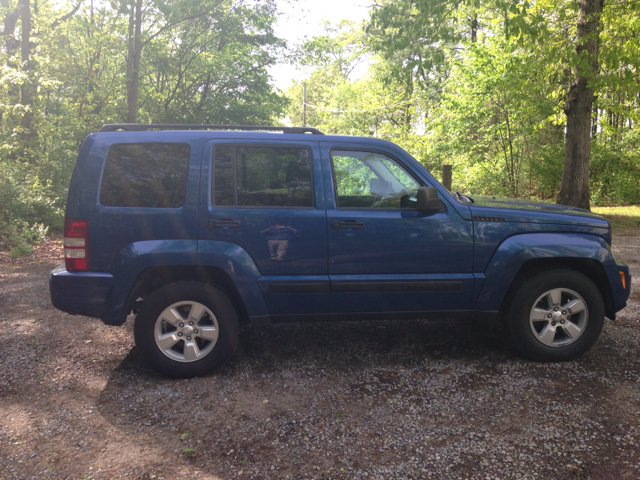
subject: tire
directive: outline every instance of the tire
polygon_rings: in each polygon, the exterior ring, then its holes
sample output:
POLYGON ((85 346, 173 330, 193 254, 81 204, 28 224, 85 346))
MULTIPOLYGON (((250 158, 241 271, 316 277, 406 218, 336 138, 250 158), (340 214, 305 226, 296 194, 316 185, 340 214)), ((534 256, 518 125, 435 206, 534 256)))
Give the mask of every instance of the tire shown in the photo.
POLYGON ((603 328, 605 312, 601 293, 594 283, 586 276, 573 270, 551 270, 537 274, 519 285, 510 301, 505 320, 514 346, 524 356, 535 361, 547 362, 572 360, 586 352, 597 340, 603 328))
POLYGON ((145 299, 135 319, 134 330, 135 341, 142 355, 149 364, 162 375, 175 378, 189 378, 208 374, 226 362, 233 354, 237 348, 239 336, 239 324, 238 315, 229 297, 220 289, 210 285, 193 282, 180 282, 164 286, 154 292, 145 299))

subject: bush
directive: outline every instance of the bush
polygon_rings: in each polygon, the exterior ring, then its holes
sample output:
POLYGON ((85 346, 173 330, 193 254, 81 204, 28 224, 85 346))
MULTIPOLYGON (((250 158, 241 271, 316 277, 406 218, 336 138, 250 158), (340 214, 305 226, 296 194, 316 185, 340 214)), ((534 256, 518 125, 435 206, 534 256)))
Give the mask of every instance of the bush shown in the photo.
POLYGON ((638 153, 638 144, 635 140, 637 132, 631 132, 617 140, 599 138, 592 143, 592 152, 590 162, 590 185, 592 204, 597 205, 624 204, 640 204, 640 161, 638 153))
POLYGON ((29 172, 29 165, 4 161, 0 165, 0 247, 10 250, 10 254, 12 258, 31 253, 31 244, 43 242, 51 227, 57 228, 61 226, 63 218, 63 210, 55 205, 55 199, 52 195, 50 182, 44 184, 34 175, 29 172))

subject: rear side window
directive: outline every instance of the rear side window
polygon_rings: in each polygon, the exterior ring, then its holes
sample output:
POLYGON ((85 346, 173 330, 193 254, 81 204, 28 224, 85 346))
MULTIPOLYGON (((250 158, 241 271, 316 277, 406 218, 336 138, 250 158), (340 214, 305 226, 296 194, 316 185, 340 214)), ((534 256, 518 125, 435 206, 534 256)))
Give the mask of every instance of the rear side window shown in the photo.
POLYGON ((276 147, 218 146, 214 152, 214 175, 213 204, 218 206, 259 207, 313 207, 312 197, 311 160, 309 149, 302 147, 276 147))
POLYGON ((115 144, 110 147, 105 165, 100 193, 100 204, 104 206, 125 207, 176 208, 184 204, 190 149, 189 144, 163 143, 143 143, 141 144, 115 144))

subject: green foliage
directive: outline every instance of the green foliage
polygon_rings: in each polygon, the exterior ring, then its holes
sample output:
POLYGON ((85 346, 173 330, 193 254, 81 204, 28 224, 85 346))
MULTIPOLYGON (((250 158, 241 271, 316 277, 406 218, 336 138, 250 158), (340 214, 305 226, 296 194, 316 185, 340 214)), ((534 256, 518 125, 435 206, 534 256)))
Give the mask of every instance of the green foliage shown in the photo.
MULTIPOLYGON (((31 29, 15 14, 18 0, 5 0, 0 6, 4 29, 0 49, 0 246, 19 256, 49 232, 61 230, 68 184, 81 141, 103 124, 127 121, 133 68, 130 23, 134 18, 136 1, 142 4, 136 117, 139 122, 161 123, 272 124, 286 116, 291 124, 302 125, 302 82, 296 83, 282 96, 270 86, 266 66, 273 65, 278 57, 288 57, 307 70, 307 123, 329 133, 374 136, 399 143, 438 177, 443 164, 453 165, 453 189, 474 193, 553 199, 558 193, 563 169, 566 98, 578 75, 587 71, 588 57, 576 53, 578 3, 567 0, 515 1, 380 0, 363 26, 344 21, 334 25, 324 22, 322 35, 308 39, 290 51, 273 32, 277 1, 244 2, 240 0, 145 0, 110 2, 30 3, 31 29), (366 75, 354 78, 361 65, 369 66, 366 75)), ((637 130, 640 119, 640 2, 606 2, 601 19, 598 74, 588 76, 596 95, 590 171, 592 203, 600 204, 640 202, 640 137, 637 130)))
MULTIPOLYGON (((377 5, 363 28, 367 36, 359 34, 361 27, 343 24, 335 28, 325 26, 327 34, 305 42, 303 66, 316 65, 307 80, 307 124, 331 133, 372 135, 399 143, 438 177, 443 164, 453 165, 453 188, 472 193, 552 199, 558 196, 564 163, 565 101, 572 82, 586 71, 586 55, 576 56, 577 4, 566 0, 545 0, 531 4, 503 0, 450 2, 443 0, 384 0, 377 5), (344 66, 362 58, 371 61, 366 76, 352 80, 344 66)), ((640 24, 640 4, 624 3, 606 4, 602 17, 600 75, 590 77, 596 93, 590 174, 593 203, 639 202, 640 142, 636 132, 640 114, 640 38, 636 33, 640 24)), ((293 124, 301 124, 302 84, 296 84, 286 92, 291 102, 287 115, 293 124)))
POLYGON ((518 52, 515 45, 494 39, 487 39, 482 43, 475 43, 468 48, 465 57, 451 63, 451 79, 445 85, 440 103, 430 124, 428 136, 431 144, 436 146, 431 155, 442 158, 440 163, 451 163, 451 157, 461 160, 455 161, 457 176, 463 179, 455 184, 463 190, 517 197, 528 194, 534 186, 532 176, 527 186, 526 173, 532 173, 531 166, 538 163, 538 157, 548 126, 545 121, 553 112, 553 106, 545 98, 544 85, 537 84, 527 75, 530 65, 527 58, 518 52))
POLYGON ((33 251, 33 247, 25 243, 22 243, 10 248, 10 258, 13 259, 19 258, 20 256, 27 255, 31 254, 33 251))
POLYGON ((638 153, 639 136, 637 130, 628 133, 618 140, 603 141, 598 140, 592 144, 592 152, 590 166, 591 191, 594 204, 599 205, 624 204, 640 204, 640 160, 638 153))
MULTIPOLYGON (((79 147, 86 136, 106 123, 119 123, 127 120, 127 39, 131 9, 135 2, 75 2, 67 4, 31 3, 30 49, 21 48, 24 30, 20 15, 12 22, 18 0, 8 0, 0 5, 0 12, 6 28, 0 41, 0 205, 0 248, 11 248, 14 255, 23 254, 48 231, 60 231, 69 182, 79 147)), ((141 42, 143 46, 140 64, 137 115, 139 122, 160 123, 271 124, 286 109, 287 101, 270 86, 266 67, 274 63, 285 44, 272 33, 277 11, 275 0, 248 3, 234 0, 164 1, 142 0, 144 13, 141 42)))
POLYGON ((55 206, 55 202, 51 198, 51 182, 43 185, 37 177, 33 177, 28 173, 29 169, 22 165, 13 165, 8 162, 0 163, 0 246, 4 248, 10 248, 11 257, 14 258, 31 252, 30 244, 41 242, 45 238, 50 225, 57 225, 61 222, 62 214, 61 210, 55 206), (47 222, 46 226, 43 222, 47 222))

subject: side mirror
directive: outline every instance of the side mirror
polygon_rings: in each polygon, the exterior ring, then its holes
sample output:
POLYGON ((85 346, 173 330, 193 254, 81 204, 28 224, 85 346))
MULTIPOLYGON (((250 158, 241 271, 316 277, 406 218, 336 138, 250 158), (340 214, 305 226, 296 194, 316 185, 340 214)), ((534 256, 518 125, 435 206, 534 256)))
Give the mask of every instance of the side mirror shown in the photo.
POLYGON ((421 212, 434 213, 440 213, 444 212, 444 203, 440 200, 437 189, 434 187, 420 187, 417 192, 416 205, 416 210, 421 212))

